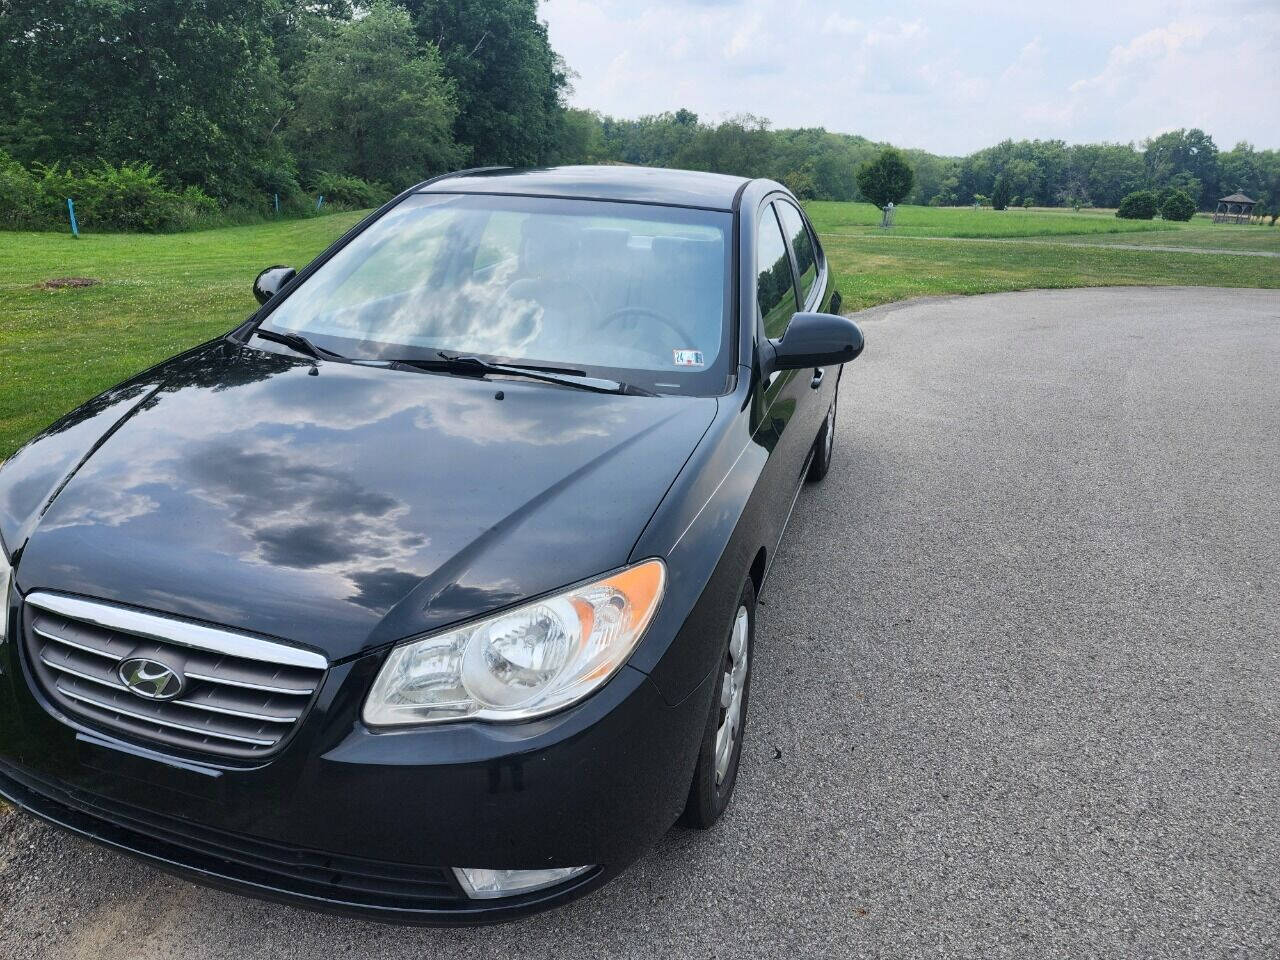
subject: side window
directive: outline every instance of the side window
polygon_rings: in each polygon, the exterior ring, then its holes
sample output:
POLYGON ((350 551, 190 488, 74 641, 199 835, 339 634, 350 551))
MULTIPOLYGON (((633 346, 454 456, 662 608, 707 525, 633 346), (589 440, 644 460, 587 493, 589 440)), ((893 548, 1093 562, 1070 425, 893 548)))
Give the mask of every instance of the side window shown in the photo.
POLYGON ((757 301, 767 336, 772 339, 781 337, 797 307, 791 265, 787 246, 771 203, 761 212, 758 225, 757 244, 757 301))
POLYGON ((779 201, 775 205, 780 215, 784 230, 791 244, 799 274, 800 292, 800 302, 806 305, 817 276, 817 260, 814 243, 799 211, 789 202, 779 201))

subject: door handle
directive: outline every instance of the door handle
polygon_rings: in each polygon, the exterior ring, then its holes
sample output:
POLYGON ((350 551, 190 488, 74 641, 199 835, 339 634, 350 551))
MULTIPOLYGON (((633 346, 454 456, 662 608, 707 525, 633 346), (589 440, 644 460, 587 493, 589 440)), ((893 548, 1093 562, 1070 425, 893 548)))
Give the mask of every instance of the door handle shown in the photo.
POLYGON ((821 386, 825 373, 824 368, 815 368, 814 376, 811 380, 811 386, 813 389, 817 389, 821 386))

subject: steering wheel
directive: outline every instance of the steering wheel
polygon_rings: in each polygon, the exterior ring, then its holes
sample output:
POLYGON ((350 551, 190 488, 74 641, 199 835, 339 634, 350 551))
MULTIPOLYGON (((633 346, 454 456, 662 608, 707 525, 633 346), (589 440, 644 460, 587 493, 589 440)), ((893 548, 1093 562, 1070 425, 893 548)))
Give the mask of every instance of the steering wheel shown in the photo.
MULTIPOLYGON (((652 321, 663 326, 676 335, 675 342, 692 349, 694 341, 687 331, 667 316, 651 308, 635 305, 628 305, 610 312, 602 321, 599 327, 602 331, 616 325, 621 325, 623 320, 628 317, 652 321)), ((653 349, 651 341, 635 345, 641 349, 666 359, 663 351, 653 349)))

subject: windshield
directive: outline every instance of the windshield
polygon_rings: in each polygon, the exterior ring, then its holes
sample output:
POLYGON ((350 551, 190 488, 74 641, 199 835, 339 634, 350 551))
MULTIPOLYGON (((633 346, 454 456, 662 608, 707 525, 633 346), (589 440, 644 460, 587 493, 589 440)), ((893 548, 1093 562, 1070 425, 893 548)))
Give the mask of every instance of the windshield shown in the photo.
POLYGON ((602 201, 431 193, 408 197, 331 258, 270 313, 263 328, 301 334, 318 345, 354 359, 429 359, 444 351, 498 362, 559 365, 666 393, 715 394, 724 390, 735 352, 729 348, 731 215, 723 212, 602 201))

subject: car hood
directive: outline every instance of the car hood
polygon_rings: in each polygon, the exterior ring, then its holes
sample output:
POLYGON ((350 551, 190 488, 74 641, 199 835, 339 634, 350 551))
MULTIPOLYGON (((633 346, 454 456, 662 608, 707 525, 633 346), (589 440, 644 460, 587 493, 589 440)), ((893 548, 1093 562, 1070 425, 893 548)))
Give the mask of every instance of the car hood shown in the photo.
MULTIPOLYGON (((16 571, 21 590, 48 589, 106 599, 290 640, 319 649, 334 662, 372 647, 423 632, 610 570, 626 562, 640 533, 714 417, 714 398, 616 396, 515 380, 499 382, 334 363, 318 364, 222 342, 174 361, 153 378, 157 386, 110 428, 34 523, 16 571)), ((39 460, 39 440, 23 456, 39 460)))

